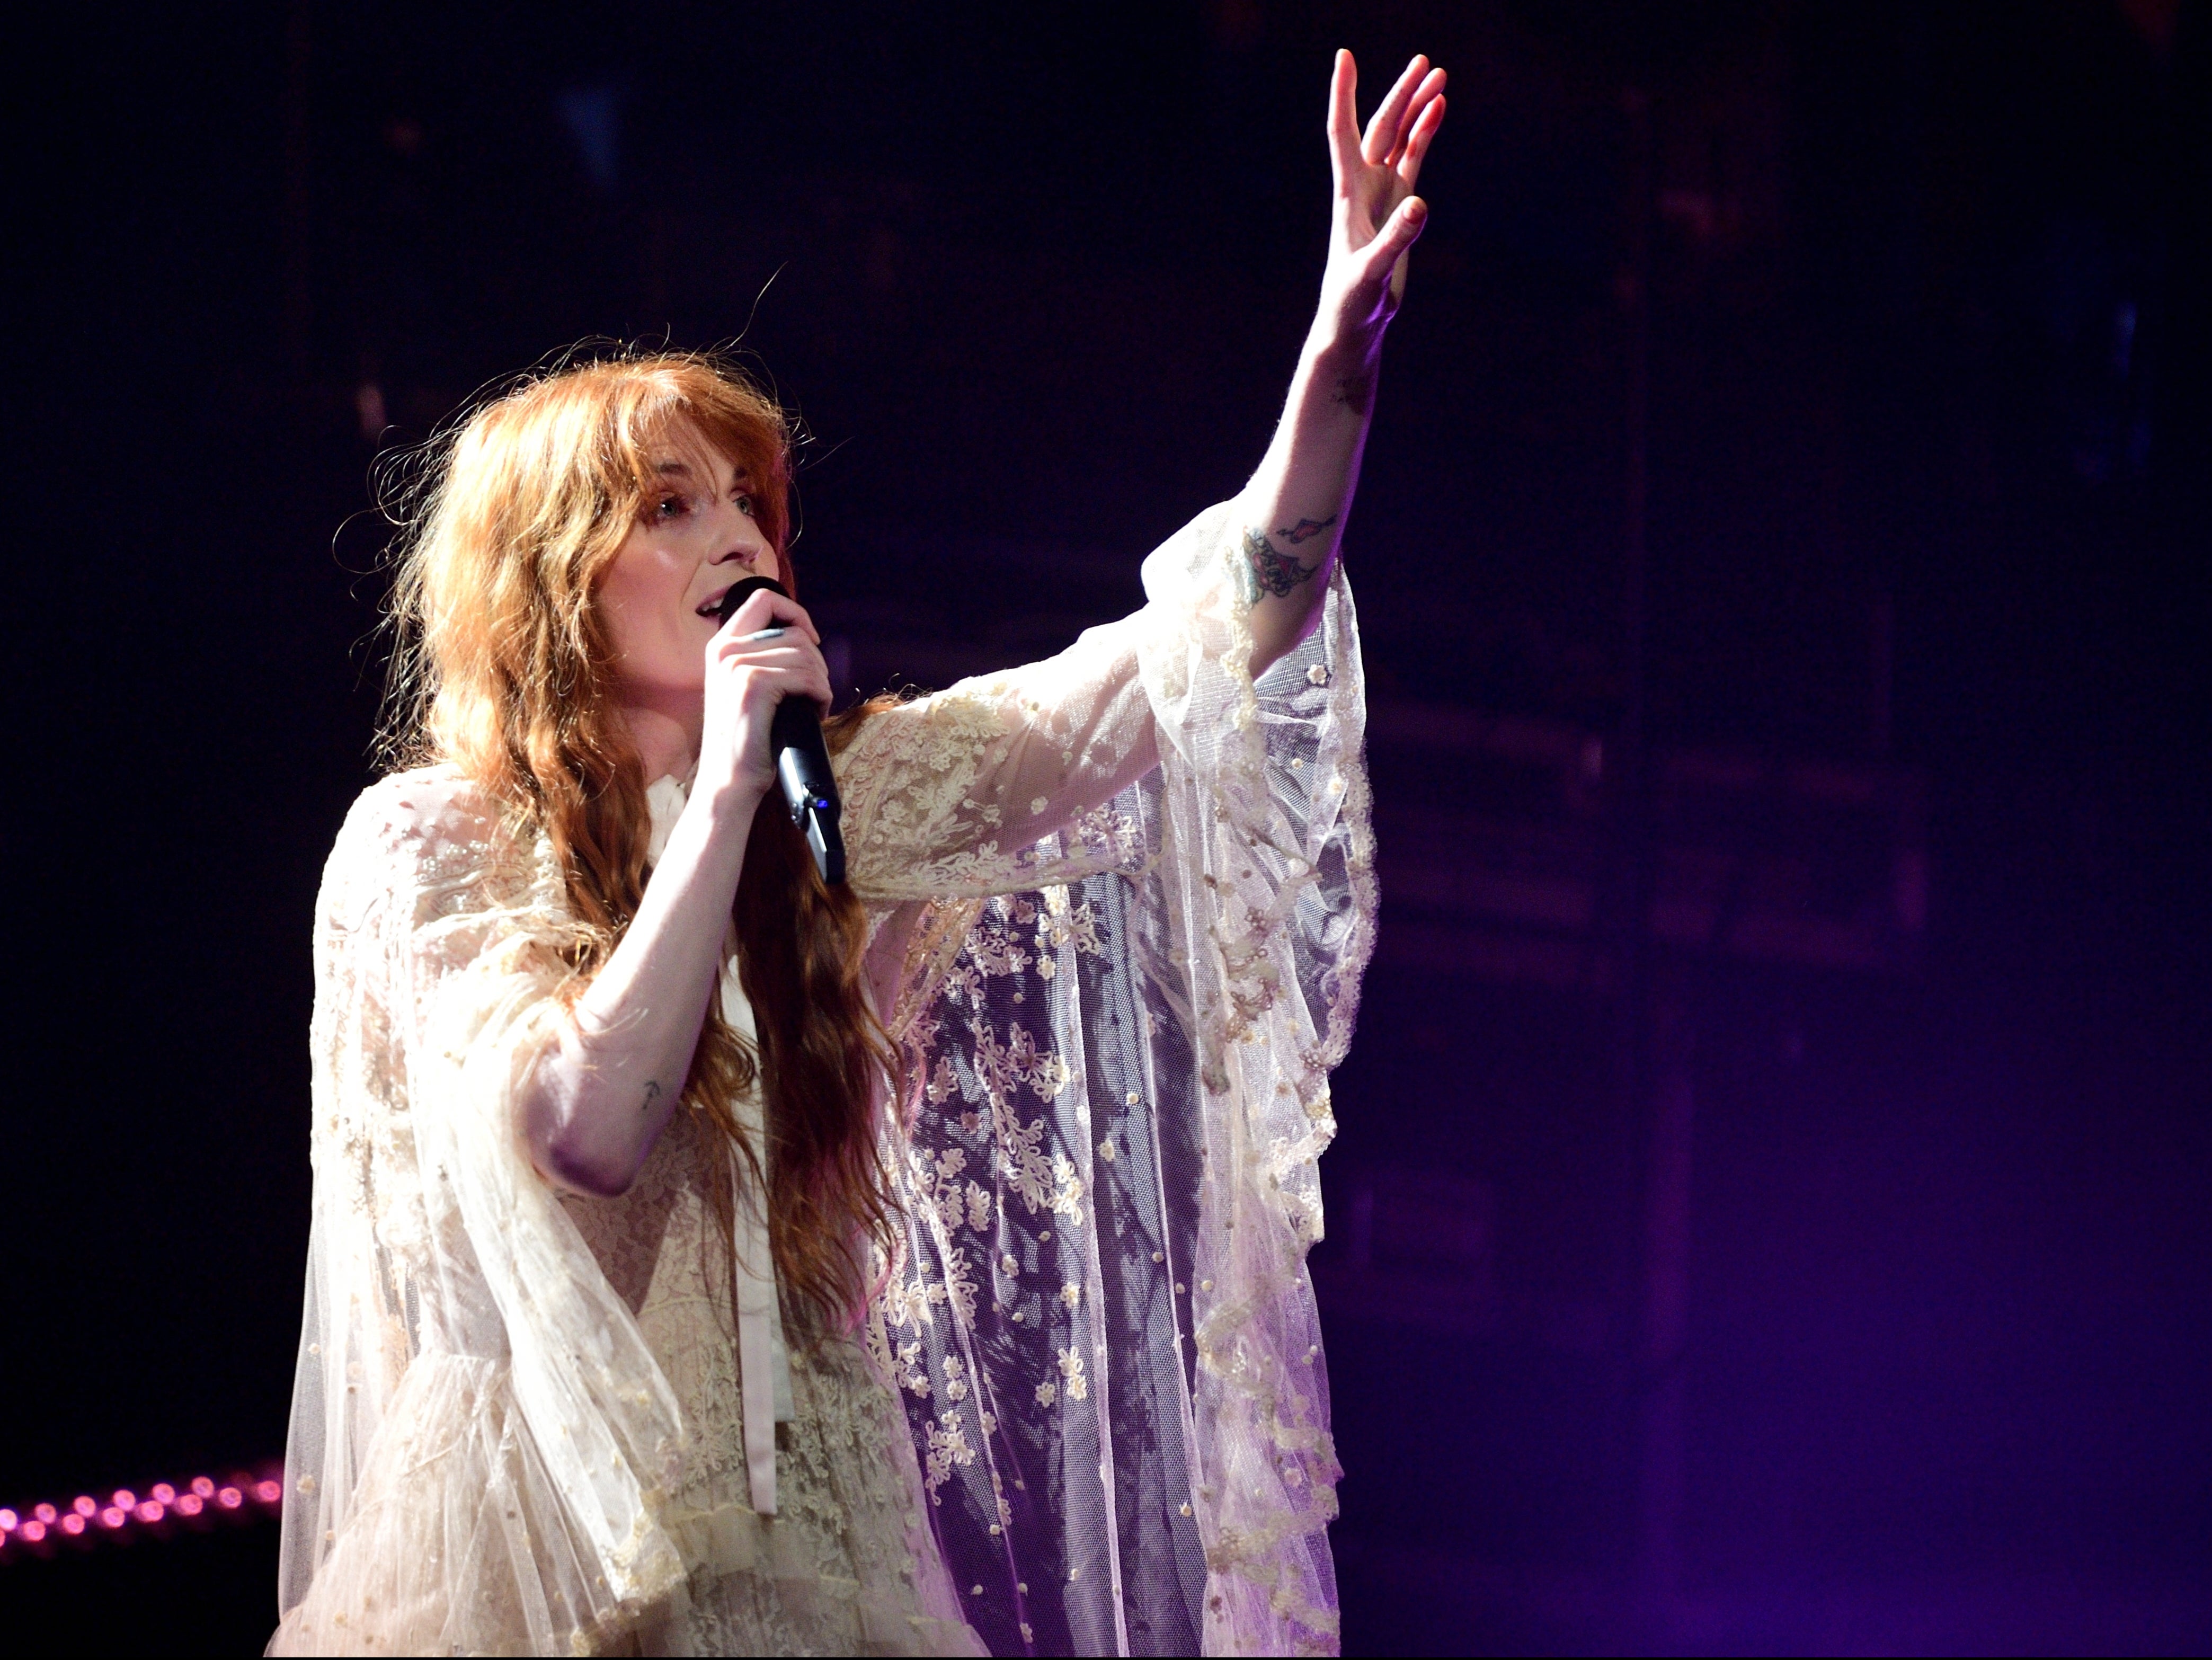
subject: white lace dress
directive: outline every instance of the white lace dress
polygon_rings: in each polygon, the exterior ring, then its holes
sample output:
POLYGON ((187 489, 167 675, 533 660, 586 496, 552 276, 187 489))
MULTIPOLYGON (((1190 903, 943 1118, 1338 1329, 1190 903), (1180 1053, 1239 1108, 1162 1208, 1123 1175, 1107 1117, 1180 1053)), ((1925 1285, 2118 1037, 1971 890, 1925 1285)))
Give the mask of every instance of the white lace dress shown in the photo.
MULTIPOLYGON (((726 1330, 694 1124, 679 1112, 631 1191, 614 1201, 562 1201, 530 1168, 511 1104, 551 1032, 568 916, 549 848, 507 833, 450 770, 398 775, 366 791, 338 837, 317 910, 313 1221, 274 1652, 1294 1652, 1334 1649, 1334 1590, 1325 1536, 1337 1475, 1305 1250, 1322 1230, 1316 1161, 1332 1131, 1326 1075, 1344 1051, 1374 920, 1356 630, 1340 575, 1316 637, 1254 687, 1237 526, 1215 508, 1146 562, 1146 608, 1042 664, 969 683, 872 719, 839 760, 853 889, 871 908, 870 983, 915 1085, 880 1115, 885 1155, 900 1176, 905 1241, 858 1334, 789 1353, 759 1338, 772 1286, 726 1330)), ((681 803, 665 781, 653 793, 658 829, 681 803)))

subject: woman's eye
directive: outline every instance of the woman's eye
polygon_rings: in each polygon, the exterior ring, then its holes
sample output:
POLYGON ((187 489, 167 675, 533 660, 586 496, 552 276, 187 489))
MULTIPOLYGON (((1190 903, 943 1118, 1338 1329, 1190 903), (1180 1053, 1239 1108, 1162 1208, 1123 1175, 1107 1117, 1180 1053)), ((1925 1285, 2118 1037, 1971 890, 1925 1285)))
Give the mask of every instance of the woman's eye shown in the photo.
POLYGON ((736 499, 738 510, 748 517, 753 516, 755 512, 753 498, 749 494, 739 494, 736 499))
POLYGON ((656 506, 656 515, 662 520, 672 520, 681 516, 684 509, 684 504, 681 496, 669 496, 662 498, 656 506))

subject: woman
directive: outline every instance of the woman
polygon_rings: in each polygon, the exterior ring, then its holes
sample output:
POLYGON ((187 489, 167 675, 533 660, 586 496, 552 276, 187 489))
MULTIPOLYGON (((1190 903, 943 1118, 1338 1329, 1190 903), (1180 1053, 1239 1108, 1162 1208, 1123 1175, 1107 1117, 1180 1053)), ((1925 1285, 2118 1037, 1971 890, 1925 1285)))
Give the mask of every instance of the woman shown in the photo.
POLYGON ((1337 198, 1322 304, 1273 446, 1243 496, 1202 515, 1147 561, 1146 608, 1046 662, 906 703, 880 699, 834 721, 850 883, 825 887, 776 800, 766 734, 781 698, 831 699, 814 624, 793 599, 758 590, 721 623, 721 598, 752 575, 791 588, 781 414, 725 365, 674 354, 597 362, 534 380, 475 414, 443 455, 401 569, 413 760, 360 798, 333 850, 318 909, 313 1227, 289 1456, 280 1623, 270 1652, 1284 1651, 1334 1648, 1326 1387, 1304 1252, 1322 1226, 1315 1169, 1372 925, 1353 614, 1334 556, 1363 447, 1382 339, 1425 212, 1412 185, 1443 112, 1443 75, 1416 58, 1361 137, 1349 54, 1338 56, 1329 112, 1337 198))

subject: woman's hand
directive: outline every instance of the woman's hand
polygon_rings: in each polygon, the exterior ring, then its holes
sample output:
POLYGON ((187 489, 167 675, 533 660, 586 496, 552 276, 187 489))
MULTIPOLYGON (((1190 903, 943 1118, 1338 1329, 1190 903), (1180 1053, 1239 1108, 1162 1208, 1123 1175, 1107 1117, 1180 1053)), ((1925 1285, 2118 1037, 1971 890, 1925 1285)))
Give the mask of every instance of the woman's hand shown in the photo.
POLYGON ((826 711, 833 698, 828 671, 819 648, 820 636, 806 611, 790 599, 763 590, 750 594, 708 644, 699 775, 694 792, 749 821, 761 798, 776 785, 769 735, 776 705, 790 696, 811 698, 826 711))
POLYGON ((1255 677, 1310 634, 1321 611, 1355 488, 1378 377, 1382 336, 1404 292, 1406 252, 1426 223, 1426 204, 1413 192, 1423 160, 1443 120, 1444 73, 1414 57, 1361 136, 1355 119, 1356 67, 1349 52, 1335 57, 1328 128, 1335 185, 1332 232, 1319 308, 1299 360, 1281 423, 1238 505, 1242 551, 1249 573, 1254 649, 1249 667, 1255 677))
POLYGON ((1404 295, 1407 253, 1425 223, 1426 204, 1413 192, 1422 162, 1443 118, 1445 73, 1420 55, 1413 58, 1371 119, 1363 137, 1356 117, 1357 68, 1350 52, 1340 50, 1334 60, 1328 123, 1334 187, 1331 241, 1316 332, 1334 334, 1323 345, 1343 344, 1371 352, 1404 295))

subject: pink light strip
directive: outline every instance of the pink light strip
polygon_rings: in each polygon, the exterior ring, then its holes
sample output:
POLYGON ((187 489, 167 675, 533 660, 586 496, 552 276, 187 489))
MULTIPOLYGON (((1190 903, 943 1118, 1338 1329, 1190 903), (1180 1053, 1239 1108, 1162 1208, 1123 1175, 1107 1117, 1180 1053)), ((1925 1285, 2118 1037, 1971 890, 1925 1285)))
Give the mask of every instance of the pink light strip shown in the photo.
POLYGON ((104 1500, 88 1494, 76 1496, 65 1506, 41 1501, 22 1511, 0 1507, 0 1553, 16 1543, 36 1545, 58 1534, 66 1538, 151 1528, 173 1514, 186 1518, 240 1511, 251 1505, 272 1511, 282 1504, 283 1490, 279 1481, 238 1475, 222 1485, 203 1475, 177 1487, 165 1481, 153 1483, 143 1493, 119 1487, 104 1500))

